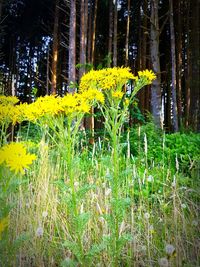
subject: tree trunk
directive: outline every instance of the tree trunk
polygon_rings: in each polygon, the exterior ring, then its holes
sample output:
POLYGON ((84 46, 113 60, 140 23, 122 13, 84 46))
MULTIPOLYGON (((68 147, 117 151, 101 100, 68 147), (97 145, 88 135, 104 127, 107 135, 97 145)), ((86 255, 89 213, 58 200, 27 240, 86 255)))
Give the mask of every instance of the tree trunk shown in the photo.
POLYGON ((185 2, 186 17, 185 21, 186 25, 186 34, 185 39, 186 37, 185 44, 185 49, 184 49, 186 52, 184 56, 184 60, 185 80, 185 126, 186 128, 189 127, 190 123, 190 115, 191 95, 191 45, 190 26, 191 22, 190 17, 190 6, 191 6, 190 2, 185 2))
POLYGON ((112 53, 112 49, 113 39, 112 41, 113 33, 113 0, 110 0, 109 3, 109 33, 108 48, 108 57, 109 55, 108 67, 112 66, 111 65, 112 53))
POLYGON ((76 75, 76 67, 75 69, 76 61, 76 0, 71 0, 70 3, 70 21, 69 40, 69 49, 68 68, 68 78, 69 92, 71 93, 75 92, 76 88, 75 89, 76 75), (70 84, 73 83, 73 85, 70 84))
POLYGON ((199 17, 200 0, 191 0, 191 26, 190 30, 191 38, 191 95, 190 116, 190 120, 192 128, 197 131, 200 131, 200 69, 199 71, 200 65, 200 59, 199 40, 200 42, 199 34, 200 30, 199 17))
POLYGON ((47 53, 47 61, 46 76, 46 95, 50 94, 49 93, 49 67, 50 69, 49 62, 49 56, 50 58, 49 53, 49 46, 48 44, 47 53))
POLYGON ((117 35, 118 19, 118 12, 117 8, 118 0, 115 0, 114 11, 114 30, 113 45, 113 66, 117 66, 117 35))
POLYGON ((59 0, 56 0, 55 5, 54 23, 53 36, 53 43, 52 60, 51 78, 51 94, 56 94, 57 82, 57 70, 58 52, 58 33, 59 11, 59 0))
POLYGON ((175 44, 175 38, 174 27, 173 8, 173 0, 169 0, 170 21, 170 26, 171 44, 171 78, 172 102, 172 113, 173 119, 172 117, 173 124, 173 128, 176 133, 178 130, 178 125, 177 112, 177 108, 176 89, 176 63, 175 44))
POLYGON ((89 8, 90 6, 89 11, 88 26, 88 32, 87 45, 88 43, 87 50, 87 62, 91 63, 91 46, 92 40, 91 42, 92 38, 92 4, 91 0, 89 0, 89 8))
POLYGON ((93 21, 93 25, 92 40, 92 45, 91 58, 91 62, 94 66, 94 60, 95 50, 95 46, 96 32, 96 28, 97 14, 98 0, 95 0, 94 15, 93 21))
POLYGON ((129 50, 129 37, 130 21, 130 0, 128 0, 128 14, 127 19, 126 32, 126 36, 125 51, 125 66, 128 66, 129 50))
POLYGON ((85 40, 86 38, 85 33, 86 35, 85 28, 86 28, 85 21, 86 18, 85 13, 85 0, 81 0, 80 18, 80 63, 81 65, 79 69, 79 80, 80 80, 82 76, 85 72, 86 55, 86 51, 85 40))
POLYGON ((151 88, 151 104, 152 112, 154 119, 155 123, 159 128, 161 125, 161 88, 160 67, 159 46, 159 31, 158 10, 158 0, 151 0, 151 31, 150 35, 151 39, 150 45, 151 55, 152 68, 157 77, 157 79, 153 81, 151 88))
POLYGON ((178 117, 179 127, 183 126, 182 125, 182 70, 183 66, 182 61, 182 9, 181 0, 178 0, 177 13, 177 46, 176 44, 177 50, 177 70, 176 74, 177 84, 177 103, 178 117))

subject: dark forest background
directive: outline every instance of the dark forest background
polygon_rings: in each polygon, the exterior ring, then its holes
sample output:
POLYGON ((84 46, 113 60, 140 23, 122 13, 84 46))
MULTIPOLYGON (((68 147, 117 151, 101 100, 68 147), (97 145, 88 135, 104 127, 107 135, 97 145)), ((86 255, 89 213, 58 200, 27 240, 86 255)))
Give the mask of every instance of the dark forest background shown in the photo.
MULTIPOLYGON (((62 95, 68 92, 73 92, 77 86, 82 75, 91 68, 97 69, 116 66, 129 66, 136 75, 138 70, 151 69, 156 73, 157 79, 151 87, 143 89, 137 96, 139 109, 144 119, 150 112, 157 126, 165 127, 166 131, 176 131, 187 128, 200 132, 200 111, 199 36, 200 29, 199 22, 200 0, 89 0, 0 0, 0 93, 7 95, 17 95, 22 101, 32 102, 34 94, 38 96, 48 94, 57 94, 62 95)), ((142 117, 138 115, 138 121, 142 117)))

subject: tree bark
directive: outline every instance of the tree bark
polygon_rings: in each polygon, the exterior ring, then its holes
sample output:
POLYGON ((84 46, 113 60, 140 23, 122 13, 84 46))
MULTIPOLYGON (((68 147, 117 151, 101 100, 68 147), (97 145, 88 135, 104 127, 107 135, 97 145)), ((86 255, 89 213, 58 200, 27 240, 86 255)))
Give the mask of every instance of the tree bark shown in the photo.
POLYGON ((85 72, 86 55, 86 51, 85 40, 86 38, 85 33, 86 35, 85 29, 86 27, 85 22, 86 24, 85 18, 86 20, 85 11, 85 0, 81 0, 80 18, 80 63, 81 65, 79 69, 79 80, 80 80, 82 76, 85 72))
POLYGON ((69 40, 69 49, 68 68, 68 78, 69 92, 72 93, 76 91, 75 85, 71 86, 70 85, 71 83, 75 84, 76 80, 76 67, 75 69, 76 61, 76 0, 71 0, 70 3, 70 21, 69 40))
POLYGON ((176 133, 178 130, 178 126, 177 111, 177 107, 176 88, 176 63, 175 40, 174 25, 173 6, 173 0, 169 0, 170 21, 170 27, 171 45, 171 81, 172 99, 172 112, 173 120, 172 118, 173 124, 173 128, 176 133))
POLYGON ((189 125, 190 123, 190 110, 191 98, 190 100, 191 92, 191 51, 190 28, 190 2, 187 2, 185 8, 186 10, 187 8, 186 21, 186 30, 187 34, 185 42, 186 44, 185 51, 186 49, 186 55, 184 56, 185 66, 185 82, 186 86, 185 91, 185 125, 186 129, 189 125), (187 57, 187 61, 186 59, 187 57))
POLYGON ((93 21, 93 25, 92 40, 92 45, 91 58, 91 62, 94 66, 95 47, 96 33, 96 28, 97 14, 98 0, 95 0, 94 15, 93 21))
POLYGON ((191 0, 191 27, 190 31, 191 35, 191 84, 191 95, 190 116, 190 122, 193 129, 200 132, 200 69, 199 71, 200 65, 200 48, 199 50, 200 32, 199 15, 200 1, 198 0, 191 0))
POLYGON ((108 48, 108 55, 110 58, 110 60, 108 62, 108 67, 111 67, 112 52, 112 48, 113 40, 112 41, 113 35, 113 0, 109 0, 109 33, 108 48))
POLYGON ((161 125, 161 88, 160 67, 159 46, 159 30, 158 9, 158 0, 151 0, 151 31, 150 36, 151 40, 150 44, 151 58, 152 68, 157 77, 157 79, 153 81, 151 88, 151 104, 152 112, 154 119, 155 123, 159 128, 161 125))
POLYGON ((127 20, 126 31, 126 35, 125 50, 125 66, 128 66, 129 50, 129 37, 130 21, 130 0, 128 0, 128 10, 127 8, 128 13, 127 20))
POLYGON ((177 103, 178 117, 179 127, 182 127, 182 70, 183 66, 182 59, 182 48, 183 50, 182 43, 182 3, 181 5, 182 1, 180 0, 178 0, 177 13, 177 46, 176 44, 177 50, 177 70, 176 74, 177 84, 177 103))
POLYGON ((115 0, 114 11, 114 29, 113 44, 113 66, 117 66, 117 35, 118 19, 118 12, 117 8, 118 0, 115 0))
POLYGON ((92 40, 91 42, 92 38, 92 4, 91 0, 89 0, 89 8, 90 6, 89 11, 88 26, 88 32, 87 45, 88 43, 87 48, 87 62, 91 63, 91 44, 92 40))
POLYGON ((56 94, 57 82, 57 70, 58 52, 58 31, 59 25, 58 27, 59 17, 59 0, 56 0, 55 5, 54 21, 53 38, 53 46, 52 57, 51 82, 51 94, 56 94))

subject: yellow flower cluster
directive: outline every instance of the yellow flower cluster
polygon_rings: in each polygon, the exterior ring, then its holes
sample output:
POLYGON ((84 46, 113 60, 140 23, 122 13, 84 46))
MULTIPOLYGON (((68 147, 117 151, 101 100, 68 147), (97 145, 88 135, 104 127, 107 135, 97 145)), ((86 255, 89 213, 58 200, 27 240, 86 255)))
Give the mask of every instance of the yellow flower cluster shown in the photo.
POLYGON ((138 75, 140 79, 146 79, 148 83, 149 84, 153 83, 151 82, 156 79, 156 75, 151 71, 153 70, 146 70, 142 71, 138 71, 138 75))
POLYGON ((19 118, 19 122, 24 120, 33 121, 33 122, 42 117, 46 115, 55 115, 59 113, 60 111, 59 102, 59 98, 56 98, 58 97, 51 95, 53 96, 48 96, 40 97, 34 102, 30 104, 25 103, 18 106, 19 114, 20 114, 19 118))
POLYGON ((95 88, 90 88, 86 91, 81 92, 81 94, 80 94, 83 99, 83 100, 87 102, 88 101, 92 103, 94 101, 101 102, 99 103, 104 103, 104 99, 105 101, 103 93, 98 90, 95 88))
POLYGON ((80 113, 89 113, 91 106, 96 101, 103 103, 104 101, 104 97, 102 93, 96 89, 91 89, 86 92, 72 94, 68 94, 63 97, 53 95, 41 97, 38 98, 34 103, 28 104, 27 103, 16 105, 13 105, 19 101, 17 98, 8 97, 8 101, 4 96, 0 102, 0 123, 4 123, 4 122, 16 124, 14 123, 19 122, 26 120, 34 122, 41 118, 45 116, 55 116, 59 114, 71 115, 72 114, 75 116, 80 113), (7 104, 10 103, 12 99, 12 104, 7 104))
POLYGON ((4 217, 6 218, 0 219, 0 241, 2 238, 2 234, 8 226, 9 225, 9 221, 8 217, 4 217))
POLYGON ((21 143, 16 143, 12 142, 9 144, 7 144, 3 146, 0 150, 0 164, 1 164, 5 163, 7 167, 8 166, 11 171, 15 171, 15 173, 21 172, 20 173, 24 174, 24 169, 28 168, 36 158, 36 155, 27 153, 25 146, 21 143))
POLYGON ((0 124, 4 124, 4 123, 8 124, 15 121, 16 115, 17 117, 17 112, 15 108, 16 107, 15 104, 19 102, 19 99, 17 97, 13 96, 7 96, 1 95, 0 98, 0 124))
POLYGON ((35 122, 37 120, 45 116, 55 116, 60 114, 64 114, 68 116, 73 114, 75 116, 81 113, 89 113, 91 106, 94 101, 103 102, 104 98, 103 94, 96 89, 92 89, 82 93, 68 94, 63 97, 53 95, 41 97, 37 99, 35 103, 27 104, 27 103, 16 106, 18 119, 15 119, 19 122, 26 120, 35 122))
POLYGON ((0 95, 0 104, 5 106, 10 104, 13 105, 14 105, 19 102, 19 99, 15 96, 10 96, 0 95))
POLYGON ((100 70, 93 70, 84 75, 81 79, 80 85, 80 89, 81 91, 85 91, 91 88, 95 88, 103 90, 118 90, 122 88, 122 86, 126 84, 128 80, 136 80, 137 78, 131 73, 129 68, 123 68, 115 67, 113 68, 108 68, 100 70))
POLYGON ((120 91, 114 91, 116 92, 112 92, 112 96, 113 98, 122 99, 123 95, 124 97, 124 92, 120 91))

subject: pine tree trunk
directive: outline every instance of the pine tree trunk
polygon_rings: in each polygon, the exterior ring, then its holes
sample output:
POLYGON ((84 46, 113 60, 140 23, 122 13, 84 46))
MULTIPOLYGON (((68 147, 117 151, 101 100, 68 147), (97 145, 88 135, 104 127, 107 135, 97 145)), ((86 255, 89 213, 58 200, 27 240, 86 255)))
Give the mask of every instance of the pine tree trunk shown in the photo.
POLYGON ((118 12, 117 8, 118 0, 115 0, 114 11, 114 30, 113 45, 113 66, 117 66, 117 35, 118 19, 118 12))
POLYGON ((89 11, 88 26, 88 32, 87 45, 88 43, 87 48, 87 62, 91 63, 91 51, 92 35, 92 5, 91 0, 89 0, 89 8, 90 6, 89 11))
POLYGON ((126 35, 125 50, 125 66, 128 66, 129 48, 129 36, 130 20, 130 0, 128 0, 128 13, 127 20, 126 31, 126 35))
POLYGON ((159 46, 159 31, 158 10, 158 0, 151 0, 151 35, 150 33, 151 39, 150 45, 151 55, 151 59, 153 72, 157 75, 157 79, 153 81, 151 88, 151 104, 152 112, 154 119, 155 123, 159 128, 161 125, 161 88, 160 67, 159 46))
POLYGON ((94 15, 93 21, 93 25, 92 40, 92 45, 91 58, 91 62, 94 66, 94 62, 95 48, 96 32, 96 28, 97 14, 98 0, 95 0, 94 15))
POLYGON ((49 53, 50 55, 49 50, 49 46, 48 44, 47 53, 47 61, 46 76, 46 95, 50 94, 49 93, 49 68, 50 70, 49 61, 49 56, 50 58, 49 53))
POLYGON ((177 46, 176 44, 177 50, 177 69, 176 73, 177 87, 177 103, 178 119, 179 127, 183 126, 182 125, 182 84, 182 70, 183 66, 182 59, 182 48, 183 50, 182 43, 182 7, 181 0, 178 0, 177 5, 177 13, 175 17, 173 18, 177 17, 177 46))
POLYGON ((186 60, 185 65, 185 82, 186 86, 185 91, 185 127, 187 128, 190 124, 190 110, 191 98, 190 100, 191 92, 191 51, 190 28, 190 2, 187 2, 185 8, 187 10, 186 19, 186 30, 187 34, 186 38, 187 38, 185 42, 186 44, 185 51, 186 49, 186 55, 184 56, 184 60, 186 60), (186 57, 187 59, 187 60, 185 59, 186 57))
POLYGON ((113 39, 112 41, 113 35, 113 0, 109 0, 109 33, 108 48, 108 55, 110 59, 109 59, 108 63, 108 67, 112 66, 111 65, 112 53, 112 49, 113 39))
POLYGON ((59 0, 56 0, 55 5, 54 23, 53 36, 53 46, 52 61, 51 78, 51 94, 56 94, 57 82, 57 70, 58 52, 58 32, 59 10, 59 0))
POLYGON ((76 63, 76 0, 71 0, 70 3, 70 21, 69 40, 69 49, 68 68, 68 78, 69 92, 72 93, 76 91, 75 85, 71 86, 70 87, 70 83, 71 83, 75 84, 76 80, 76 67, 75 69, 76 63))
POLYGON ((200 50, 199 46, 200 40, 200 32, 199 15, 200 1, 198 0, 191 0, 191 26, 190 30, 191 36, 191 85, 191 95, 190 116, 190 120, 192 128, 197 131, 200 131, 200 69, 200 50))
POLYGON ((170 21, 170 27, 171 45, 171 81, 172 87, 171 85, 172 95, 172 104, 173 128, 176 133, 178 130, 178 123, 177 112, 177 108, 176 89, 176 63, 175 44, 175 38, 174 27, 173 4, 173 0, 169 0, 170 21))
POLYGON ((84 24, 86 23, 85 18, 86 20, 85 11, 85 0, 81 0, 80 18, 80 63, 81 65, 79 69, 79 80, 80 80, 82 76, 85 72, 86 55, 86 51, 85 40, 86 39, 85 32, 86 25, 84 24))

